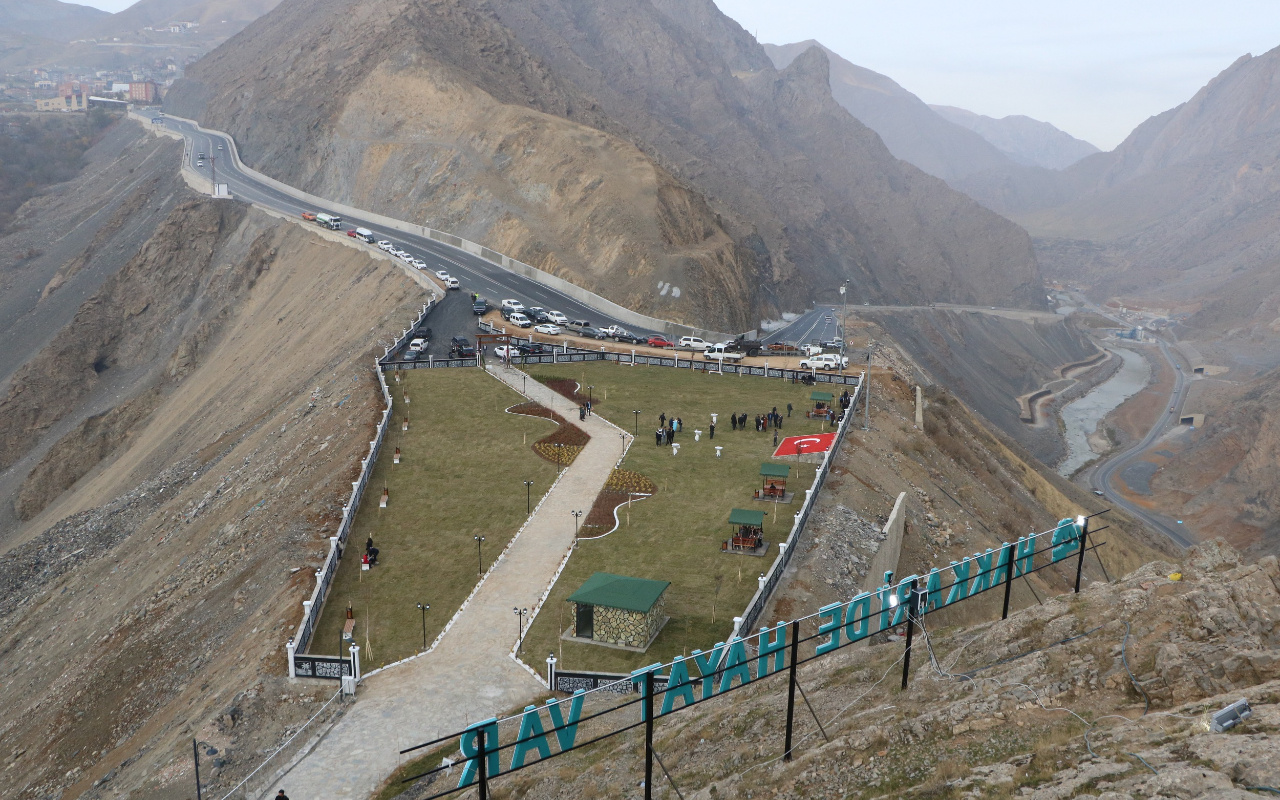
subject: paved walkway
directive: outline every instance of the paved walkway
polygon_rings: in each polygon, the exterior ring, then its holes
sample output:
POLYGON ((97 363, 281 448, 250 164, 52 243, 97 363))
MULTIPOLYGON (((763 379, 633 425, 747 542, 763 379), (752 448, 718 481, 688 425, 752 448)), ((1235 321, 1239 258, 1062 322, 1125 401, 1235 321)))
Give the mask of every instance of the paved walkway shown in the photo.
MULTIPOLYGON (((513 606, 534 608, 574 540, 573 510, 589 510, 626 446, 617 428, 595 416, 578 423, 576 406, 542 384, 528 380, 527 395, 560 413, 591 434, 591 441, 563 474, 500 564, 489 573, 482 587, 432 653, 367 678, 360 686, 356 702, 313 751, 260 797, 269 798, 282 788, 294 800, 365 800, 402 762, 400 749, 456 731, 475 721, 497 715, 533 702, 546 689, 508 655, 514 645, 513 606)), ((519 392, 523 383, 519 371, 491 367, 489 371, 519 392)))

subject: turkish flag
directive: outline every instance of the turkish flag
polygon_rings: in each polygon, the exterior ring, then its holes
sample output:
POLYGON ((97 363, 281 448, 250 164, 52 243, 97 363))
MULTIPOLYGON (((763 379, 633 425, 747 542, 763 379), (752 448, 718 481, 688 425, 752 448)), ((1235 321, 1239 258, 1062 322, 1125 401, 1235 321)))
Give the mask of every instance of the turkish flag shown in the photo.
POLYGON ((791 456, 805 454, 821 453, 829 450, 837 434, 833 433, 826 433, 802 436, 793 436, 783 439, 773 454, 774 457, 791 456))

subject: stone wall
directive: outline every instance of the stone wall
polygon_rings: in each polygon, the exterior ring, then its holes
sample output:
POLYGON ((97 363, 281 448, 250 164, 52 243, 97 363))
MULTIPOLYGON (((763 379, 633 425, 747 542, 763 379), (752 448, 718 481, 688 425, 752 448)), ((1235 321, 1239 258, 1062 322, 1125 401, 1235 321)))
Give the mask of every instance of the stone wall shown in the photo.
MULTIPOLYGON (((665 593, 647 613, 643 613, 595 605, 593 613, 593 640, 598 642, 628 647, 645 648, 661 628, 665 621, 665 593)), ((574 604, 574 636, 580 635, 576 628, 577 604, 574 604)))

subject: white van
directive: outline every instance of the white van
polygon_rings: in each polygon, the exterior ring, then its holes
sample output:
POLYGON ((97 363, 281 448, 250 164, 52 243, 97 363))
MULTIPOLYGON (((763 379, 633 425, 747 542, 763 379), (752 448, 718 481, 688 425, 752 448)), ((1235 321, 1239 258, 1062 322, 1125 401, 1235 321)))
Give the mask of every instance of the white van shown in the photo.
POLYGON ((370 244, 374 243, 375 239, 373 232, 365 228, 356 228, 355 231, 356 238, 361 239, 370 244))

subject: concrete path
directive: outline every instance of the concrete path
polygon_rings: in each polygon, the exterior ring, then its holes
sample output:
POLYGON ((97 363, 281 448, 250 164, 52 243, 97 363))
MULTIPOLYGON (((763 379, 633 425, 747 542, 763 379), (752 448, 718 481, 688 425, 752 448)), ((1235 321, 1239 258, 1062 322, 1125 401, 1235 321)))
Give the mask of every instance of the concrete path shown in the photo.
MULTIPOLYGON (((565 471, 501 562, 488 574, 479 590, 432 653, 368 677, 359 687, 356 701, 310 754, 260 797, 269 798, 282 788, 294 800, 364 800, 402 763, 401 749, 463 728, 468 724, 530 704, 546 688, 509 656, 515 637, 512 607, 535 607, 574 540, 573 510, 588 511, 631 438, 619 436, 620 429, 595 416, 578 423, 575 405, 533 379, 527 381, 528 397, 562 414, 591 435, 591 441, 565 471)), ((519 371, 490 367, 489 372, 519 392, 525 383, 519 371)))

